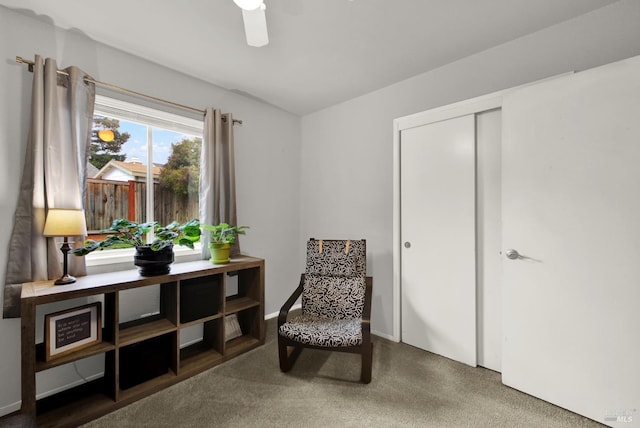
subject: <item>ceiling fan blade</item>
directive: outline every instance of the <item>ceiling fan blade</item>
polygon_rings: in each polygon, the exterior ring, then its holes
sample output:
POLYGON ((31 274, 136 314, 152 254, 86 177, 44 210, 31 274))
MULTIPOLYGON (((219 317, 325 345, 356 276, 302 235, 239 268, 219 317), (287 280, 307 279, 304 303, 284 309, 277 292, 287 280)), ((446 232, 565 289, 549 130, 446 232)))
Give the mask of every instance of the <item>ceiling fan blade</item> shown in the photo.
POLYGON ((250 11, 242 9, 247 44, 251 46, 258 47, 264 46, 269 43, 266 22, 265 8, 263 6, 250 11))

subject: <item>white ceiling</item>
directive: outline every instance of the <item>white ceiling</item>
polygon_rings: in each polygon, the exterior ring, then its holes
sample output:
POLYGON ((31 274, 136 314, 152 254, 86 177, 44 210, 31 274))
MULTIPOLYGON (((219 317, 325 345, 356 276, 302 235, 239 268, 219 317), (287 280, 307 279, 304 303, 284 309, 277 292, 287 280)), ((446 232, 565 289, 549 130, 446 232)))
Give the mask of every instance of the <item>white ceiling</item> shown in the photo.
POLYGON ((265 0, 270 44, 260 48, 248 47, 245 42, 241 10, 229 0, 1 0, 0 4, 53 22, 59 27, 77 29, 98 41, 234 91, 258 98, 293 113, 304 115, 380 88, 607 5, 617 0, 265 0))

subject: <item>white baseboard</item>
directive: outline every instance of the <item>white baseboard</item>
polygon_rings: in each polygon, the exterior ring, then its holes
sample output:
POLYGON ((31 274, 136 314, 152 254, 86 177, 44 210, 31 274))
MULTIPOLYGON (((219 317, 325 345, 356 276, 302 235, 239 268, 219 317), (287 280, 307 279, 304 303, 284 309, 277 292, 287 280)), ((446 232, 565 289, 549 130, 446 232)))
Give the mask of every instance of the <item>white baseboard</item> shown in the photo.
POLYGON ((179 345, 179 349, 182 349, 195 344, 199 343, 203 341, 203 337, 202 336, 186 342, 179 345))
POLYGON ((372 334, 385 339, 398 343, 399 341, 400 340, 396 340, 394 336, 389 334, 380 332, 381 331, 372 330, 371 333, 372 334))
POLYGON ((80 385, 102 377, 104 377, 104 372, 100 372, 93 375, 88 376, 83 379, 79 379, 75 381, 57 388, 52 389, 41 393, 36 395, 36 400, 49 396, 80 385))
POLYGON ((16 411, 20 410, 21 405, 21 401, 17 401, 17 402, 1 407, 0 408, 0 417, 7 415, 16 411))
MULTIPOLYGON (((268 314, 265 315, 265 320, 268 320, 273 318, 277 318, 279 314, 279 310, 278 312, 275 312, 268 314)), ((301 309, 301 303, 299 303, 292 306, 291 310, 294 310, 301 309)))

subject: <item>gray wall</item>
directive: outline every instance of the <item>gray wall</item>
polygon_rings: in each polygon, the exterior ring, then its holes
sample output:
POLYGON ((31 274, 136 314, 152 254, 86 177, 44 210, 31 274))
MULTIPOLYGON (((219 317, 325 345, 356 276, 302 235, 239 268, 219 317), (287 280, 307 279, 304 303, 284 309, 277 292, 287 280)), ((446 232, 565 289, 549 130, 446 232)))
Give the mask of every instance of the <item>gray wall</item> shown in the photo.
MULTIPOLYGON (((0 67, 0 217, 6 220, 0 230, 0 278, 4 279, 11 226, 16 204, 26 145, 32 76, 26 66, 15 63, 15 55, 33 59, 34 54, 55 58, 61 67, 76 65, 97 79, 198 108, 215 106, 244 121, 244 125, 235 127, 237 184, 239 223, 252 227, 242 241, 243 252, 266 259, 266 313, 276 312, 297 283, 300 267, 290 262, 297 259, 299 229, 299 197, 300 121, 299 117, 264 103, 242 96, 97 43, 76 32, 56 29, 44 18, 37 19, 0 7, 0 50, 2 61, 0 67)), ((0 385, 0 415, 16 410, 20 396, 20 347, 19 320, 0 319, 0 385)), ((72 368, 64 368, 38 378, 39 391, 54 388, 79 379, 72 368)), ((95 364, 78 365, 84 376, 93 375, 95 364)))
POLYGON ((301 239, 309 237, 343 237, 368 239, 368 274, 374 276, 374 292, 372 312, 372 330, 389 336, 393 333, 392 282, 392 238, 393 212, 392 164, 393 119, 566 72, 583 70, 640 54, 640 1, 624 0, 593 12, 458 61, 437 69, 309 115, 302 118, 301 205, 301 239))

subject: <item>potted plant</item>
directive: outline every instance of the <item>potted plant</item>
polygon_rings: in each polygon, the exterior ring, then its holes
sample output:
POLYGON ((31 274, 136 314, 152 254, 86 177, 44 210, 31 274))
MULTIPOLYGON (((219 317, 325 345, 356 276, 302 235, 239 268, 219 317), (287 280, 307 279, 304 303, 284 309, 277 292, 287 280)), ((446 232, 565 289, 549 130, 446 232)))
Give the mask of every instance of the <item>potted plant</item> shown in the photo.
POLYGON ((135 247, 134 264, 139 267, 141 276, 148 276, 166 274, 171 270, 169 266, 174 260, 173 245, 182 245, 194 249, 194 243, 199 241, 201 233, 199 221, 195 219, 183 224, 175 221, 165 226, 156 227, 158 222, 139 223, 123 219, 116 219, 104 233, 109 233, 103 241, 86 240, 84 247, 72 250, 71 253, 77 256, 84 256, 96 250, 102 250, 106 248, 124 248, 135 247), (156 226, 154 241, 150 244, 146 243, 146 235, 156 226))
POLYGON ((226 223, 220 223, 216 225, 202 224, 203 230, 209 232, 210 238, 209 245, 209 249, 211 253, 211 262, 215 264, 221 264, 230 263, 229 255, 231 248, 235 243, 238 235, 244 235, 249 227, 247 226, 232 226, 226 223))

